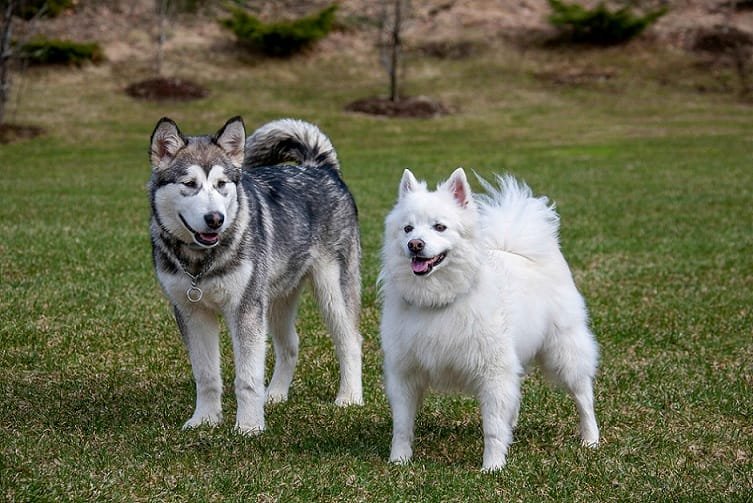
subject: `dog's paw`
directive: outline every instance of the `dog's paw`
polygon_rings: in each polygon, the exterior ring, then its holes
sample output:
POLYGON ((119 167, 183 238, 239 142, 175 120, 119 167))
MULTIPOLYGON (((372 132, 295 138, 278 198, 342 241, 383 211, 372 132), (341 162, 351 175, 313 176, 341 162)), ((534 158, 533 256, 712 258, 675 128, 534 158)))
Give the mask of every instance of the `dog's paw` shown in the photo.
POLYGON ((581 444, 584 448, 585 447, 592 449, 595 449, 599 447, 599 439, 597 438, 582 438, 581 440, 581 444))
POLYGON ((335 401, 335 405, 342 407, 354 405, 363 405, 363 399, 361 393, 351 393, 347 394, 340 394, 336 397, 335 401))
POLYGON ((268 391, 266 395, 265 404, 276 404, 285 402, 288 400, 288 396, 287 392, 280 392, 268 391))
POLYGON ((389 460, 390 463, 396 465, 403 466, 407 465, 411 462, 412 458, 412 457, 409 456, 405 457, 400 457, 394 458, 391 456, 389 460))
POLYGON ((257 436, 261 434, 264 430, 264 425, 254 424, 240 423, 236 422, 234 429, 235 432, 241 435, 246 436, 257 436))
POLYGON ((502 465, 494 465, 487 467, 482 467, 481 471, 483 472, 481 473, 494 473, 502 471, 504 468, 505 464, 500 464, 502 465))
POLYGON ((390 463, 400 465, 404 465, 410 463, 413 453, 410 444, 402 444, 393 445, 391 449, 389 460, 390 463))
POLYGON ((581 445, 593 449, 599 447, 599 431, 595 424, 592 426, 581 426, 580 429, 581 445))
POLYGON ((484 461, 481 472, 485 473, 493 473, 501 470, 505 467, 506 463, 506 457, 502 457, 501 459, 496 460, 484 461))
POLYGON ((187 421, 186 421, 182 427, 183 430, 193 429, 202 426, 206 426, 213 427, 219 425, 222 421, 222 414, 195 414, 187 421))

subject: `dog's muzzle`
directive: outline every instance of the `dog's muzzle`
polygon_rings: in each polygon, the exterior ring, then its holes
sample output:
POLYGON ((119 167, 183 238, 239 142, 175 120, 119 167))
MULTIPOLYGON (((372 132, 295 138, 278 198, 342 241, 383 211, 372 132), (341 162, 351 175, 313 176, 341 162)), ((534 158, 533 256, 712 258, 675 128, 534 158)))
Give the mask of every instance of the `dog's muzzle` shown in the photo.
POLYGON ((411 268, 414 274, 419 276, 428 274, 432 271, 434 267, 441 263, 446 258, 446 252, 444 252, 432 257, 427 257, 423 256, 423 251, 425 247, 425 242, 420 239, 412 239, 406 244, 411 255, 411 268))
MULTIPOLYGON (((182 215, 178 214, 182 223, 188 231, 192 233, 194 242, 200 246, 206 248, 211 248, 219 244, 220 240, 219 233, 208 233, 195 231, 187 222, 182 215)), ((224 215, 218 212, 212 212, 204 216, 205 220, 210 228, 215 229, 219 229, 224 221, 224 215)))
POLYGON ((425 275, 431 272, 435 266, 439 265, 446 257, 446 253, 442 253, 433 257, 413 256, 411 259, 411 266, 412 270, 415 275, 425 275))

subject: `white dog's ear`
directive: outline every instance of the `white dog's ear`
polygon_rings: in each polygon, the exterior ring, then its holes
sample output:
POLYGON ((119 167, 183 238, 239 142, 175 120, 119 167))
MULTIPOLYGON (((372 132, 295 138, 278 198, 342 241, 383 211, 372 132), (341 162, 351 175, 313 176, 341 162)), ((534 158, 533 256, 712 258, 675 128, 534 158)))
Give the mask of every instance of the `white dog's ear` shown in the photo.
POLYGON ((403 198, 407 194, 414 191, 419 188, 420 184, 417 180, 413 174, 409 169, 405 169, 400 183, 399 190, 399 198, 403 198))
POLYGON ((245 130, 245 126, 243 120, 239 115, 228 120, 222 128, 215 135, 214 140, 225 152, 229 157, 234 166, 240 168, 243 164, 245 152, 245 143, 246 139, 245 130))
POLYGON ((174 157, 180 149, 186 145, 186 139, 180 131, 176 123, 167 117, 163 117, 158 122, 151 136, 150 159, 153 171, 159 170, 165 168, 174 157))
POLYGON ((472 193, 463 168, 457 168, 446 182, 441 186, 450 192, 453 196, 458 205, 462 208, 468 207, 472 200, 472 193))

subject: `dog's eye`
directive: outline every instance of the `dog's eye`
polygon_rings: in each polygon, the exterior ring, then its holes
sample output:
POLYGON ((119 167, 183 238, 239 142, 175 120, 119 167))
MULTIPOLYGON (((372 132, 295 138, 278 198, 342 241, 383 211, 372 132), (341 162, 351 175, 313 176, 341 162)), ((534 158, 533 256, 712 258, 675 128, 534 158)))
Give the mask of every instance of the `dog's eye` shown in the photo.
POLYGON ((412 232, 414 228, 413 226, 409 225, 408 225, 403 228, 403 229, 406 234, 412 232))
POLYGON ((444 224, 438 223, 433 226, 433 228, 438 232, 444 232, 447 228, 444 224))
POLYGON ((227 182, 223 180, 217 182, 217 187, 218 189, 222 189, 226 186, 227 182))
POLYGON ((189 188, 193 189, 197 187, 197 185, 196 181, 192 180, 190 180, 182 182, 182 185, 188 188, 189 188))

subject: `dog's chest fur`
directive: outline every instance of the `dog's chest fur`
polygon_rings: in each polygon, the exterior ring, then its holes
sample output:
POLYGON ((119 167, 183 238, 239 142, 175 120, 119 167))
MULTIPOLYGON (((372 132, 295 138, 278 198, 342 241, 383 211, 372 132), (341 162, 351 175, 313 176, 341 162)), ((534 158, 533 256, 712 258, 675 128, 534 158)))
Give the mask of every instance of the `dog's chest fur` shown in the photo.
POLYGON ((491 369, 500 365, 509 365, 513 362, 507 362, 512 352, 506 340, 502 315, 481 316, 476 303, 481 300, 477 294, 439 309, 428 309, 412 306, 400 300, 389 322, 403 327, 393 333, 401 334, 391 342, 399 354, 403 354, 403 363, 408 371, 423 375, 434 389, 446 391, 473 391, 491 369))
POLYGON ((224 312, 229 308, 235 308, 241 300, 249 282, 253 268, 250 263, 245 263, 236 268, 232 272, 202 280, 196 285, 202 290, 202 297, 199 302, 193 303, 188 300, 187 292, 192 286, 192 281, 187 275, 180 272, 174 273, 158 272, 159 280, 164 290, 174 305, 188 307, 192 306, 205 308, 219 313, 224 312))

